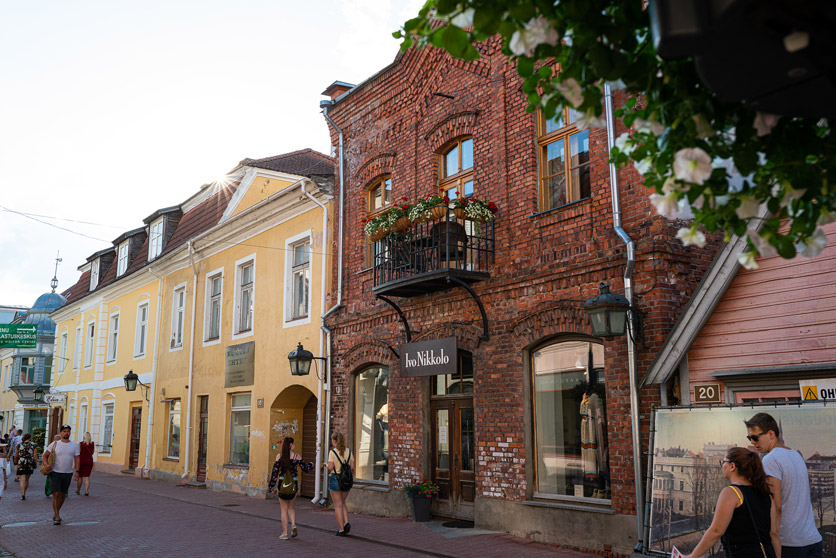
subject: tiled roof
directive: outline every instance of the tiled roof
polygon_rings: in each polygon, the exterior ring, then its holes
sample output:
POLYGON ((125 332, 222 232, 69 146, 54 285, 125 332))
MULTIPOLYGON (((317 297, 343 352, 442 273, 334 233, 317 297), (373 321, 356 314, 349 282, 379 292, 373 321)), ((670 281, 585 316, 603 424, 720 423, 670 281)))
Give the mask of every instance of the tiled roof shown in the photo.
POLYGON ((334 175, 336 166, 336 159, 309 148, 289 153, 260 159, 245 159, 239 164, 303 176, 324 175, 334 175))
POLYGON ((239 179, 216 193, 184 214, 162 253, 164 255, 172 251, 194 237, 208 230, 218 224, 232 197, 240 183, 239 179))

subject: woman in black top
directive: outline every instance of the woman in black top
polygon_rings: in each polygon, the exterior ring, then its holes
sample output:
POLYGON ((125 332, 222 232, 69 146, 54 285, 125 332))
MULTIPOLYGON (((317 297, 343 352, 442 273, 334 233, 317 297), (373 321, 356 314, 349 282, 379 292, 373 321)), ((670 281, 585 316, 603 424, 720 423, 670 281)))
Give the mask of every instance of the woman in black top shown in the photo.
POLYGON ((717 501, 713 521, 692 553, 684 558, 699 558, 710 550, 721 539, 728 558, 775 558, 774 545, 781 545, 776 534, 771 531, 771 494, 760 458, 757 454, 745 448, 737 447, 728 450, 721 464, 724 477, 732 484, 722 490, 717 501))

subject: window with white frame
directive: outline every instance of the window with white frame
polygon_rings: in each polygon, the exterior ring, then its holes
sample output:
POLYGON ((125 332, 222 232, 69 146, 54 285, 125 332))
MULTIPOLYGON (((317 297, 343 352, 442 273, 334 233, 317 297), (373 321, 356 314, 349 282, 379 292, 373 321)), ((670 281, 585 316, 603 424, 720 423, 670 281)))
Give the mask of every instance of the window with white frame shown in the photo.
POLYGON ((114 403, 107 403, 103 405, 102 424, 102 431, 103 433, 101 441, 101 454, 110 454, 112 445, 113 435, 114 403))
POLYGON ((185 308, 185 297, 186 295, 185 286, 180 286, 174 290, 172 321, 172 333, 171 348, 182 347, 183 339, 185 308))
POLYGON ((146 349, 148 322, 148 316, 149 308, 148 303, 141 303, 137 308, 137 313, 135 335, 134 357, 145 356, 146 349))
POLYGON ((250 415, 251 393, 243 393, 230 395, 230 455, 229 460, 231 465, 249 465, 250 429, 250 415))
POLYGON ((75 334, 74 350, 73 363, 73 369, 78 370, 81 364, 82 352, 82 328, 80 324, 76 329, 75 334))
POLYGON ((92 366, 94 352, 95 336, 95 321, 90 321, 87 326, 87 333, 85 357, 85 367, 89 367, 92 366))
POLYGON ((291 286, 290 319, 297 319, 309 316, 310 300, 310 257, 311 253, 310 244, 310 239, 294 244, 292 249, 291 286))
POLYGON ((236 268, 236 280, 235 333, 242 333, 251 331, 253 326, 254 290, 255 266, 254 260, 249 260, 238 264, 236 268))
POLYGON ((98 286, 99 278, 99 259, 95 259, 91 264, 90 282, 90 286, 89 290, 92 291, 98 286))
POLYGON ((108 338, 108 346, 107 361, 112 362, 116 360, 117 355, 119 328, 119 313, 111 314, 108 338))
POLYGON ((72 403, 69 408, 69 421, 66 423, 72 426, 74 430, 73 433, 73 437, 75 441, 79 441, 83 437, 83 433, 79 433, 77 428, 75 424, 76 416, 76 406, 72 403))
POLYGON ((152 260, 161 254, 162 250, 164 227, 164 219, 161 218, 151 223, 150 227, 149 236, 148 261, 152 260))
POLYGON ((129 247, 129 243, 130 242, 126 241, 119 245, 118 249, 117 262, 117 277, 122 275, 126 272, 128 265, 129 247))
POLYGON ((220 330, 222 303, 222 298, 223 276, 221 272, 207 277, 206 296, 205 324, 204 325, 205 329, 204 340, 210 340, 220 339, 220 330))
POLYGON ((88 431, 88 404, 84 403, 80 405, 79 424, 79 435, 83 437, 83 434, 88 431))
POLYGON ((67 360, 66 356, 68 344, 68 332, 63 332, 61 338, 59 353, 59 374, 63 373, 66 367, 67 360))
POLYGON ((167 457, 173 459, 179 459, 180 451, 180 399, 168 402, 169 413, 168 416, 167 441, 167 457))

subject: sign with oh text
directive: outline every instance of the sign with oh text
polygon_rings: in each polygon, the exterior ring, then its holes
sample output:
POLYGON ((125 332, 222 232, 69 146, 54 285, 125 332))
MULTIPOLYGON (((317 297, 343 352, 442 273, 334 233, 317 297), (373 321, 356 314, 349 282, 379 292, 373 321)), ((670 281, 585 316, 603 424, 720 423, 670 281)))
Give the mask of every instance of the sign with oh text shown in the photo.
POLYGON ((225 387, 232 387, 253 385, 254 381, 254 342, 248 342, 242 344, 227 346, 225 350, 225 387))
POLYGON ((457 373, 457 346, 455 336, 441 339, 404 344, 400 346, 400 362, 402 374, 409 377, 427 376, 453 374, 457 373))
POLYGON ((0 324, 0 348, 36 348, 37 338, 37 325, 25 324, 0 324))
POLYGON ((817 380, 799 380, 799 386, 802 399, 806 401, 836 401, 836 379, 819 379, 817 380))

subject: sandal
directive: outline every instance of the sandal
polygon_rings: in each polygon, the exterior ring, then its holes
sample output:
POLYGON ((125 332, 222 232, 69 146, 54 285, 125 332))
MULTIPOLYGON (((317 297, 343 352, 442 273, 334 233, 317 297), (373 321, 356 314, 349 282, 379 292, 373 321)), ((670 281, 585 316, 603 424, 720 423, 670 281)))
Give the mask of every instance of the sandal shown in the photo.
POLYGON ((61 519, 59 518, 54 518, 53 521, 53 525, 61 525, 61 519))
POLYGON ((297 537, 298 534, 296 525, 293 525, 292 527, 291 534, 291 538, 293 538, 297 537))
POLYGON ((288 540, 288 536, 286 534, 282 534, 279 538, 281 540, 288 540))

